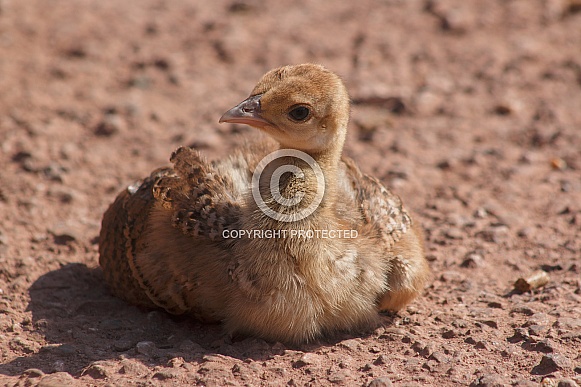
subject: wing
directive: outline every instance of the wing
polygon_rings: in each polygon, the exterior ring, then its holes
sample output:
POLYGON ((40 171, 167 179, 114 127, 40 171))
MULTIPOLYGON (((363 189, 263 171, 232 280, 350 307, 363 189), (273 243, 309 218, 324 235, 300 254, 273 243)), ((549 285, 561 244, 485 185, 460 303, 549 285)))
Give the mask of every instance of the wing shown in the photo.
POLYGON ((174 172, 169 168, 161 168, 151 173, 149 177, 130 186, 121 192, 107 210, 103 217, 99 240, 99 261, 106 281, 110 286, 114 294, 135 304, 150 307, 156 307, 143 291, 135 275, 135 271, 132 267, 134 258, 139 252, 143 250, 145 241, 141 237, 147 227, 149 214, 156 201, 152 194, 152 188, 155 181, 174 172))
MULTIPOLYGON (((242 174, 246 165, 242 163, 239 169, 222 168, 222 173, 217 172, 219 167, 208 163, 195 151, 188 148, 180 148, 170 157, 174 168, 162 168, 152 172, 150 176, 122 191, 104 215, 99 242, 100 262, 106 281, 117 296, 135 304, 150 307, 162 307, 171 313, 180 314, 189 310, 188 306, 191 300, 184 301, 184 290, 194 283, 185 273, 198 275, 196 270, 182 270, 193 265, 190 259, 184 260, 179 257, 190 257, 186 250, 191 249, 200 254, 199 261, 203 262, 209 255, 213 262, 205 266, 220 273, 219 256, 220 249, 207 242, 221 238, 223 229, 235 226, 241 206, 235 202, 245 188, 238 179, 235 192, 229 173, 242 174)), ((220 276, 213 273, 212 280, 220 281, 220 276)), ((197 296, 198 292, 186 291, 185 293, 197 296)))
POLYGON ((351 182, 352 189, 355 191, 356 201, 359 210, 365 223, 372 225, 377 232, 379 238, 383 240, 387 248, 392 248, 412 226, 412 219, 404 208, 400 198, 382 185, 380 181, 373 177, 363 174, 351 159, 345 157, 343 160, 347 170, 347 174, 351 182))
POLYGON ((173 173, 164 175, 155 182, 153 189, 153 194, 155 198, 164 208, 173 212, 172 220, 173 226, 180 230, 185 234, 195 237, 206 237, 212 240, 222 239, 222 231, 235 227, 240 217, 241 209, 240 198, 235 193, 235 188, 232 180, 229 176, 219 172, 214 166, 201 157, 198 151, 185 147, 181 147, 172 154, 170 161, 174 164, 173 173))

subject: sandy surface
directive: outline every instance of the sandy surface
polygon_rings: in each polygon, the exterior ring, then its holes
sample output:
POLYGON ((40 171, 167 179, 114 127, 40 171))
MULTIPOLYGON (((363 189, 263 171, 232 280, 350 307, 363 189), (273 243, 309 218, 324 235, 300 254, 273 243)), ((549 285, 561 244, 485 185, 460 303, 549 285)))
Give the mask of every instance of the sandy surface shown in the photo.
POLYGON ((522 386, 545 385, 574 386, 581 382, 581 5, 576 0, 446 1, 361 0, 354 2, 277 1, 126 1, 4 0, 0 2, 0 357, 0 381, 12 385, 207 385, 287 385, 408 386, 423 385, 522 386), (195 146, 211 158, 222 157, 256 132, 247 127, 216 124, 220 114, 247 96, 257 79, 271 67, 299 62, 320 62, 343 76, 355 103, 345 153, 400 194, 426 230, 428 256, 435 277, 420 299, 396 316, 383 316, 384 326, 373 331, 293 348, 254 339, 231 341, 217 326, 138 309, 112 297, 103 282, 97 252, 101 215, 122 188, 167 163, 170 153, 181 144, 195 146), (551 279, 545 287, 523 294, 512 291, 514 280, 542 268, 551 279))

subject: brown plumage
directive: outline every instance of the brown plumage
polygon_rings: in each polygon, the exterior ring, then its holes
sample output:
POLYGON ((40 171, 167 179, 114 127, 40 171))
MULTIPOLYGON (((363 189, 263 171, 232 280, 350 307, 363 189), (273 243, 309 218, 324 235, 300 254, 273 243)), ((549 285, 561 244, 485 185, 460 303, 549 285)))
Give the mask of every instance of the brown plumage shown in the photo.
POLYGON ((115 294, 137 305, 161 307, 174 314, 188 313, 206 321, 221 321, 228 332, 245 334, 288 343, 301 343, 335 331, 356 330, 376 323, 378 310, 400 310, 419 294, 429 275, 419 227, 414 224, 399 197, 390 192, 376 179, 363 174, 351 160, 341 156, 349 117, 349 99, 346 89, 338 76, 319 65, 305 64, 279 68, 265 74, 247 99, 223 115, 220 122, 244 123, 262 130, 275 140, 245 148, 222 160, 209 163, 195 150, 180 147, 171 157, 173 168, 157 170, 138 187, 122 192, 104 215, 100 243, 100 261, 106 279, 115 294), (307 162, 291 155, 278 156, 265 166, 259 161, 276 149, 306 152, 320 168, 325 182, 307 162), (260 179, 253 182, 253 173, 264 166, 260 179), (265 213, 265 208, 278 215, 274 218, 265 213), (241 229, 251 234, 239 237, 241 229), (310 215, 302 216, 309 209, 315 209, 310 215), (262 208, 255 195, 263 200, 262 208))

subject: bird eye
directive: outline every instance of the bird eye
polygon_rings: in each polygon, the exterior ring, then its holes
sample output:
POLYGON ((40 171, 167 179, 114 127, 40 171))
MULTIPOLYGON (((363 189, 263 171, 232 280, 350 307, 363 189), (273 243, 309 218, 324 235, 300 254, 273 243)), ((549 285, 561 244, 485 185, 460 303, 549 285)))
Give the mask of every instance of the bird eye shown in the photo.
POLYGON ((298 106, 290 110, 288 114, 291 119, 295 121, 303 121, 307 119, 311 113, 309 108, 305 106, 298 106))

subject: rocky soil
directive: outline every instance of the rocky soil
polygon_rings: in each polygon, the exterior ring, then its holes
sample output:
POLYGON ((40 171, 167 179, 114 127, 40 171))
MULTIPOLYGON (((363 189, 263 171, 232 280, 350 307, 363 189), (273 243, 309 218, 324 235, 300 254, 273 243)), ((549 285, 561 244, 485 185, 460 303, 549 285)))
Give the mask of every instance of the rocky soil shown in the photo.
POLYGON ((346 2, 224 0, 202 1, 131 0, 127 1, 2 0, 0 12, 0 382, 10 386, 120 385, 395 386, 579 386, 581 381, 581 5, 578 0, 364 0, 346 2), (119 191, 159 166, 167 165, 170 153, 180 145, 195 146, 211 158, 222 157, 257 132, 244 126, 218 125, 220 114, 246 97, 258 78, 271 67, 300 62, 319 62, 342 75, 353 97, 353 116, 345 153, 400 194, 424 228, 433 278, 422 297, 397 316, 383 316, 383 325, 375 330, 292 348, 255 339, 230 339, 218 327, 130 306, 110 295, 98 267, 97 250, 101 216, 119 191), (522 293, 514 289, 514 282, 541 269, 550 277, 547 285, 522 293))

